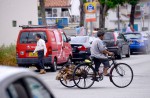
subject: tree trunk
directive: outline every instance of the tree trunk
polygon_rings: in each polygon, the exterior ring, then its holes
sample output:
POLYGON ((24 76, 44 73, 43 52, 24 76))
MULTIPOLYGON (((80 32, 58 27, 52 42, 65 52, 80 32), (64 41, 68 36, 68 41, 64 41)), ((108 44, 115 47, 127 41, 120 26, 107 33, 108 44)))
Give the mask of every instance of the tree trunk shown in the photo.
POLYGON ((100 12, 99 19, 99 29, 104 29, 105 27, 105 17, 106 11, 105 7, 101 5, 100 10, 99 14, 100 12))
POLYGON ((131 9, 130 20, 130 24, 134 26, 134 20, 135 16, 134 18, 135 14, 135 9, 136 5, 132 5, 131 9))
POLYGON ((40 11, 42 19, 42 25, 47 25, 46 21, 45 8, 45 0, 40 0, 40 11))
POLYGON ((83 0, 80 0, 80 26, 84 26, 85 15, 84 8, 84 4, 83 0))

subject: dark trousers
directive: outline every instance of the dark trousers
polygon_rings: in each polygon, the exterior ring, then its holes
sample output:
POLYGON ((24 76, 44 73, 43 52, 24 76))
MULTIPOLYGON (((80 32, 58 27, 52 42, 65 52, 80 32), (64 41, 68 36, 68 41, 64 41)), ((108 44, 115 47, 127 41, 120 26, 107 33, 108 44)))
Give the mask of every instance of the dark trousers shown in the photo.
POLYGON ((38 69, 45 69, 44 66, 44 59, 43 61, 44 57, 44 51, 42 50, 40 51, 38 51, 38 69))
POLYGON ((99 72, 99 69, 101 62, 104 66, 104 68, 109 68, 110 66, 109 60, 107 59, 103 59, 93 58, 93 59, 95 66, 95 71, 98 72, 99 72))

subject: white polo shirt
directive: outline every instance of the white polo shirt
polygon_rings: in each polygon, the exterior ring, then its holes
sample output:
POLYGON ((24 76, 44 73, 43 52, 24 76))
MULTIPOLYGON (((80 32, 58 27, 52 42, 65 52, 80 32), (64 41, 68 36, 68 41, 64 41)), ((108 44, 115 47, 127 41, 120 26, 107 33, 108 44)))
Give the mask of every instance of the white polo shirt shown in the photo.
POLYGON ((44 40, 43 39, 39 39, 37 42, 37 45, 33 53, 38 52, 36 51, 44 50, 44 55, 46 55, 47 51, 46 45, 44 40))

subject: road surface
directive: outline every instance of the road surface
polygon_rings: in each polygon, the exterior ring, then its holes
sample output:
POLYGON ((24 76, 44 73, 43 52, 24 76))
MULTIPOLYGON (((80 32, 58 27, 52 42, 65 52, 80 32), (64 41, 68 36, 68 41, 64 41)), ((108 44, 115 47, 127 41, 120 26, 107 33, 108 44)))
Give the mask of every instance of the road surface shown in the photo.
POLYGON ((122 62, 127 63, 131 66, 134 72, 134 79, 132 83, 129 87, 121 89, 116 87, 110 82, 108 77, 105 77, 103 81, 99 82, 95 82, 95 84, 89 89, 79 89, 75 87, 76 88, 67 88, 61 85, 59 81, 55 80, 55 79, 57 72, 53 73, 54 72, 47 72, 47 74, 43 75, 39 75, 47 84, 50 88, 56 97, 57 98, 150 98, 150 55, 138 54, 137 55, 133 55, 129 58, 125 58, 122 60, 118 60, 118 62, 122 62))

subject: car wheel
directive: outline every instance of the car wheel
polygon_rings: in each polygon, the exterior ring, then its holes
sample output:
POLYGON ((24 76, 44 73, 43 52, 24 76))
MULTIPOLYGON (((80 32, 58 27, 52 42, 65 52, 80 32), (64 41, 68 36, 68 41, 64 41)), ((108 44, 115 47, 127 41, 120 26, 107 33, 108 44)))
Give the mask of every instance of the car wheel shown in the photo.
POLYGON ((128 59, 130 56, 130 48, 128 51, 128 55, 127 53, 126 56, 128 59))
POLYGON ((117 57, 118 59, 122 59, 122 51, 120 49, 119 55, 117 57))
POLYGON ((51 70, 52 72, 56 72, 57 70, 57 60, 55 58, 54 61, 51 67, 51 70))

